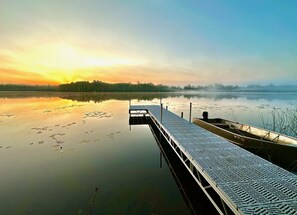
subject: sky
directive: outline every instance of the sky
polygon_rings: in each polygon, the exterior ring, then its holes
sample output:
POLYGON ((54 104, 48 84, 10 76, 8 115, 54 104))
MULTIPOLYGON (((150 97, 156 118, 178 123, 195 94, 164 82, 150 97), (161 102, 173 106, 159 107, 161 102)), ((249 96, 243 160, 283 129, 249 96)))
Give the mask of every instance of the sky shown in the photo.
POLYGON ((0 0, 0 83, 32 84, 37 85, 52 85, 85 80, 89 81, 98 80, 115 83, 120 82, 130 83, 149 82, 156 84, 176 85, 181 86, 189 84, 196 85, 206 85, 215 83, 243 85, 252 84, 297 84, 297 0, 156 0, 0 0))

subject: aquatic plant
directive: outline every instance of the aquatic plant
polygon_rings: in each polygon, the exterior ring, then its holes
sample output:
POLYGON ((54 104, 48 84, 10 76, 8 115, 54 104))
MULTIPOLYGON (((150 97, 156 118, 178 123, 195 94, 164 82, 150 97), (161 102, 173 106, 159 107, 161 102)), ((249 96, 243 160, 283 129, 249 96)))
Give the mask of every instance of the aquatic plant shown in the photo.
POLYGON ((276 108, 274 107, 270 112, 270 114, 266 115, 265 116, 263 112, 259 112, 259 114, 262 124, 263 128, 275 131, 279 133, 284 134, 291 136, 297 137, 297 109, 288 109, 290 108, 282 109, 276 108))

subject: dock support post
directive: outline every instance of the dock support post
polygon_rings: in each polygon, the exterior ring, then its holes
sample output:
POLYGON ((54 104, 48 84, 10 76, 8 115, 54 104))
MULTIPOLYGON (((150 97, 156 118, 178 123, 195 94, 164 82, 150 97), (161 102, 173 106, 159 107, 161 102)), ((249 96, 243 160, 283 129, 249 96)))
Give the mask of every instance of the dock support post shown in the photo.
POLYGON ((160 120, 162 124, 162 120, 163 110, 163 106, 162 102, 160 108, 161 106, 160 114, 161 114, 160 118, 162 118, 160 120))
POLYGON ((168 110, 168 106, 166 106, 166 110, 168 110))
POLYGON ((192 102, 190 102, 190 107, 189 118, 189 122, 191 122, 192 108, 192 102))
POLYGON ((181 118, 183 118, 183 112, 181 112, 181 118))

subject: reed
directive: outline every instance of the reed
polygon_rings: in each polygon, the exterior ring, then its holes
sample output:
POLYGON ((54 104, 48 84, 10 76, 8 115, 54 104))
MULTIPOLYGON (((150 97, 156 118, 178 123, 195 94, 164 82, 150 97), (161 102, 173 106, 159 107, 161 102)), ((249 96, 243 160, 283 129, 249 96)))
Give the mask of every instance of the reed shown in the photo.
POLYGON ((287 108, 285 109, 275 108, 275 107, 268 113, 270 114, 264 114, 263 112, 259 112, 259 116, 262 123, 263 128, 270 130, 276 131, 276 132, 287 135, 297 137, 297 109, 291 109, 287 108))

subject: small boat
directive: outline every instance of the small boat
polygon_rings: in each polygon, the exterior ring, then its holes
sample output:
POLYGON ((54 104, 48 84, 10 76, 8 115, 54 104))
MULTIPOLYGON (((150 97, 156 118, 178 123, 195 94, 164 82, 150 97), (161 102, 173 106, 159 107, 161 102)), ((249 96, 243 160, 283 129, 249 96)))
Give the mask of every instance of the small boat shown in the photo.
POLYGON ((237 145, 257 155, 262 157, 267 160, 292 172, 297 172, 297 139, 293 137, 287 136, 276 132, 263 129, 259 128, 249 125, 231 121, 229 120, 218 118, 208 119, 208 112, 203 112, 203 118, 194 118, 193 123, 215 134, 220 136, 237 145))

